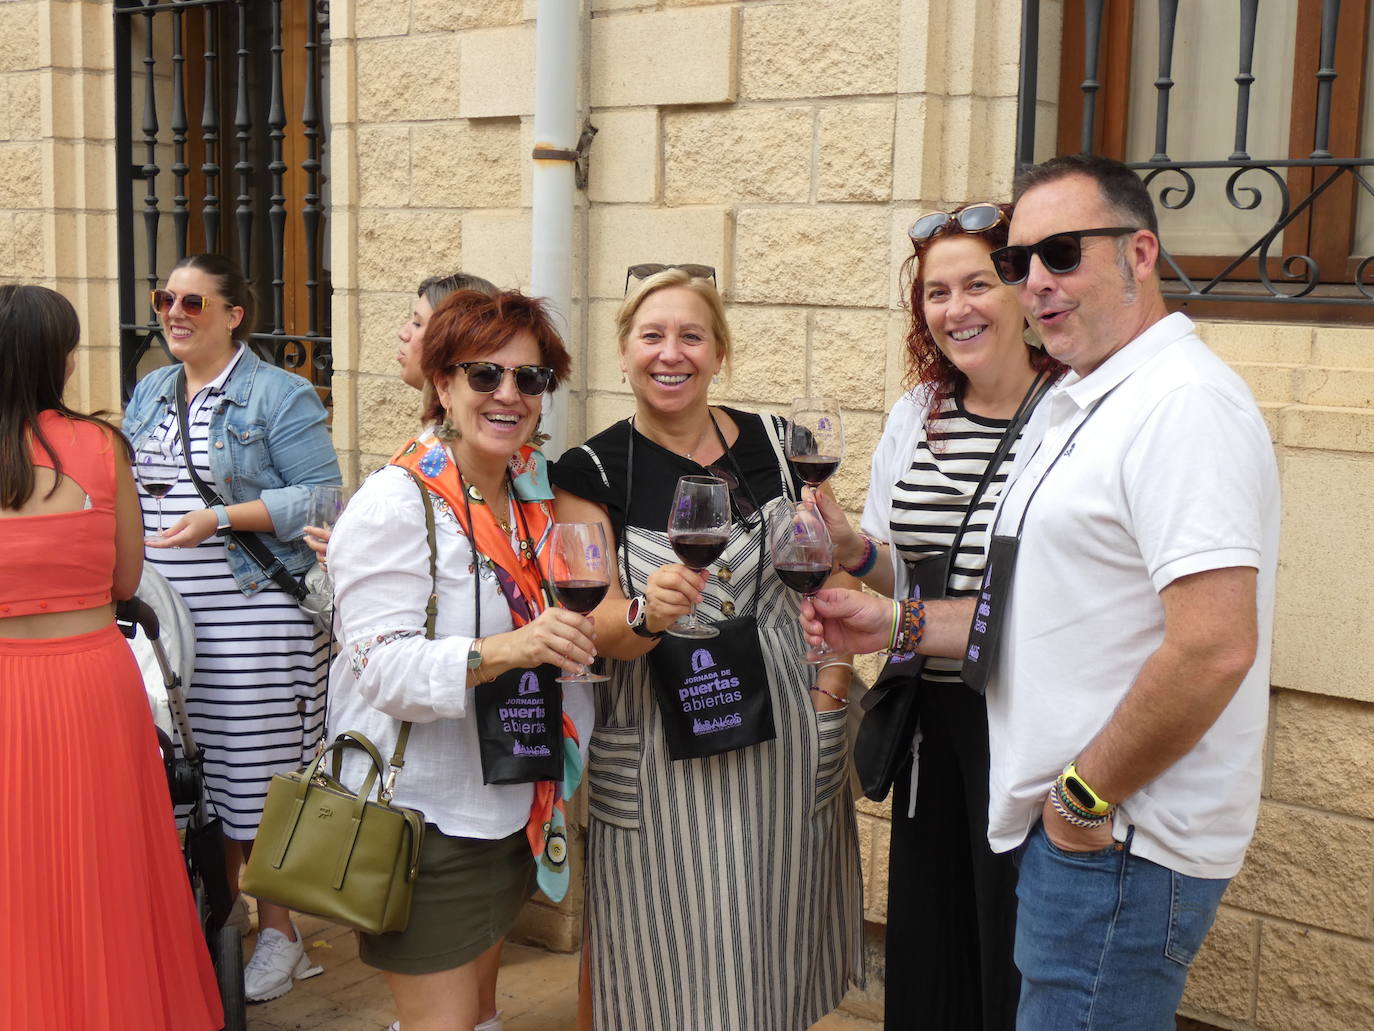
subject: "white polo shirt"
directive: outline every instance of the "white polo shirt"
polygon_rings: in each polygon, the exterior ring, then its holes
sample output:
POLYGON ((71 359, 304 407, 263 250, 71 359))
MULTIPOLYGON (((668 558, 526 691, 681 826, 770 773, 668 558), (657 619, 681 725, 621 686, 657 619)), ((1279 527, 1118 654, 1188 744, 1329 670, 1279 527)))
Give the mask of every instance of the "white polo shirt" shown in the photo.
POLYGON ((1247 385, 1201 342, 1186 315, 1173 314, 1160 321, 1083 378, 1071 373, 1043 402, 1029 426, 994 531, 1011 535, 1024 511, 1025 521, 988 708, 991 747, 989 840, 995 852, 1015 849, 1035 824, 1054 778, 1099 732, 1163 638, 1164 613, 1158 592, 1178 577, 1212 569, 1246 566, 1258 569, 1258 648, 1256 660, 1230 704, 1194 748, 1155 780, 1119 804, 1114 827, 1118 841, 1135 825, 1133 853, 1189 876, 1225 879, 1238 872, 1257 817, 1268 699, 1271 635, 1280 516, 1276 457, 1265 425, 1247 385), (1070 435, 1102 398, 1106 399, 1056 462, 1070 435))

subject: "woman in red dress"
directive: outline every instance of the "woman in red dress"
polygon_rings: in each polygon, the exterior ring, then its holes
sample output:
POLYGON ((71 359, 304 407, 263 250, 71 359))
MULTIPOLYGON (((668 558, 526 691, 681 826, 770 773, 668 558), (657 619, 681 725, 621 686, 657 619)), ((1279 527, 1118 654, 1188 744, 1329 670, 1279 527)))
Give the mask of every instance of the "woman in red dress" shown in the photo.
POLYGON ((0 895, 7 909, 0 930, 0 1028, 79 1028, 83 1031, 212 1031, 223 1025, 219 995, 179 849, 162 763, 138 666, 113 620, 113 602, 135 593, 144 560, 141 519, 124 439, 110 425, 67 408, 61 396, 74 367, 80 323, 63 296, 38 286, 0 286, 0 798, 0 895))

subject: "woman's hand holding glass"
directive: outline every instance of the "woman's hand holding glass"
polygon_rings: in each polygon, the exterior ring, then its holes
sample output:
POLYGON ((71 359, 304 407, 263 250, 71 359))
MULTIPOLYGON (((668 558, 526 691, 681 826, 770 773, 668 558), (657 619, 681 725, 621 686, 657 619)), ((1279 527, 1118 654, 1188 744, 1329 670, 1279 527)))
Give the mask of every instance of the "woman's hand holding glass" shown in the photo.
POLYGON ((543 664, 553 664, 569 674, 575 674, 595 658, 595 627, 592 617, 558 607, 550 607, 529 623, 515 630, 486 637, 482 648, 483 662, 478 671, 479 679, 486 680, 514 668, 532 669, 543 664))

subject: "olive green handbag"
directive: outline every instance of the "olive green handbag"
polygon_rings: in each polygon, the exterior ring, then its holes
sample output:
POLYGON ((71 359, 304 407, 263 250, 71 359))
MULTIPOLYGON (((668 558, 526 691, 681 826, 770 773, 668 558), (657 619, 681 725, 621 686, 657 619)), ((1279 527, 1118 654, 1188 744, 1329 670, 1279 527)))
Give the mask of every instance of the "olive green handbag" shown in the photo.
MULTIPOLYGON (((272 778, 254 848, 241 880, 241 889, 248 894, 372 934, 405 930, 408 922, 424 830, 423 813, 392 803, 395 779, 402 766, 412 723, 402 722, 393 756, 385 766, 375 745, 359 732, 342 732, 302 770, 272 778), (350 749, 362 751, 371 761, 360 789, 354 793, 339 781, 344 752, 350 749), (325 759, 332 756, 332 771, 325 772, 325 759)), ((423 497, 433 582, 437 564, 432 506, 427 490, 416 481, 423 497)), ((426 638, 434 639, 437 589, 432 591, 426 609, 426 638)))
POLYGON ((403 755, 409 724, 404 724, 389 775, 383 782, 383 763, 375 745, 360 733, 343 732, 303 770, 273 777, 254 848, 240 886, 248 894, 373 934, 406 929, 425 825, 421 812, 392 804, 389 785, 403 755), (360 791, 352 792, 338 780, 344 750, 362 750, 371 761, 360 791), (332 755, 332 773, 325 773, 323 763, 332 755), (368 798, 376 786, 376 799, 368 798))

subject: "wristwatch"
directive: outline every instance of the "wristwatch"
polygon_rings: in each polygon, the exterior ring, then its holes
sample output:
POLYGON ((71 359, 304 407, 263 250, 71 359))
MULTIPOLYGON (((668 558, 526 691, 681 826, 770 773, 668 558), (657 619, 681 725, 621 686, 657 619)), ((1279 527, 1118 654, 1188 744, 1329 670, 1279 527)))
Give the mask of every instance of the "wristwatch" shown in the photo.
POLYGON ((479 637, 473 640, 471 645, 467 654, 466 666, 469 671, 476 673, 479 669, 483 660, 482 650, 485 638, 479 637))
POLYGON ((215 504, 211 509, 217 520, 216 533, 222 536, 231 529, 231 523, 227 511, 226 506, 222 504, 215 504))
POLYGON ((1100 796, 1082 779, 1077 770, 1076 760, 1070 762, 1064 769, 1061 777, 1063 788, 1073 802, 1089 815, 1095 817, 1104 816, 1112 810, 1114 803, 1108 802, 1100 796))
POLYGON ((652 640, 657 640, 664 636, 664 631, 654 632, 648 628, 646 623, 647 611, 647 602, 643 595, 638 595, 630 599, 626 614, 626 621, 633 633, 640 637, 652 640))

